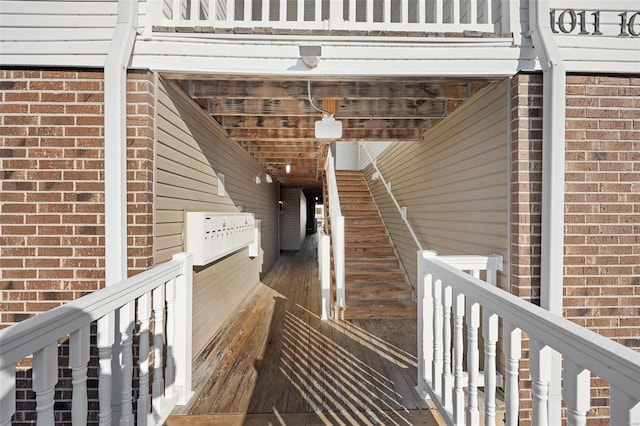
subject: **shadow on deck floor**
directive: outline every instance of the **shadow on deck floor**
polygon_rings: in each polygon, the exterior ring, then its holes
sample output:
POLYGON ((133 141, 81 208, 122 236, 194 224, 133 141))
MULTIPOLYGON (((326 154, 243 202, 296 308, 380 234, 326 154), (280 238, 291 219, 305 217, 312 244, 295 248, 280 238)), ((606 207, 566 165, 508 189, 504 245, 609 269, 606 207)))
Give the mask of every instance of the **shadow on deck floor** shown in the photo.
POLYGON ((315 236, 310 236, 299 252, 284 252, 274 267, 233 315, 196 361, 194 376, 195 395, 188 406, 177 407, 166 425, 243 425, 264 424, 285 425, 360 424, 437 425, 434 415, 414 389, 416 382, 416 320, 377 320, 321 321, 318 316, 320 307, 317 263, 313 244, 315 236))

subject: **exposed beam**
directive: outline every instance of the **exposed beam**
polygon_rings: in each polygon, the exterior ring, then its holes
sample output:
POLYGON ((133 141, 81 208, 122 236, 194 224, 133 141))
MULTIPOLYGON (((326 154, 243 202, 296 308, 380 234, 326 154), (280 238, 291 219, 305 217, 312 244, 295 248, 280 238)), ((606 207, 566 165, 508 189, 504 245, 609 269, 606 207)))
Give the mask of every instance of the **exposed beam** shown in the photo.
MULTIPOLYGON (((317 141, 313 129, 265 129, 261 130, 249 129, 228 129, 230 139, 237 141, 277 141, 291 139, 295 139, 299 141, 312 142, 317 141)), ((425 129, 353 129, 343 128, 342 141, 414 141, 420 139, 425 129)))
MULTIPOLYGON (((216 118, 225 128, 230 129, 234 128, 253 129, 314 129, 316 121, 321 119, 319 114, 316 116, 297 117, 281 116, 216 116, 216 118)), ((428 124, 429 120, 435 120, 435 118, 429 119, 386 119, 361 117, 361 119, 342 119, 338 116, 336 117, 341 120, 344 128, 358 128, 363 129, 368 128, 372 129, 376 128, 380 129, 389 128, 426 128, 428 124)))

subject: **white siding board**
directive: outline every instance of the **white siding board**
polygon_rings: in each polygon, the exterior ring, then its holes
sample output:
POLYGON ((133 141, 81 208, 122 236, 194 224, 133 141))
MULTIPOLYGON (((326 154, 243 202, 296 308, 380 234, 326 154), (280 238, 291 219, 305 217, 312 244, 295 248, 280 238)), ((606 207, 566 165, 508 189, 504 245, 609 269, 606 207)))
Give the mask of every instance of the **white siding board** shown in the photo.
POLYGON ((193 354, 197 355, 248 293, 258 284, 262 265, 265 271, 271 267, 277 258, 277 184, 255 184, 255 175, 267 173, 253 158, 238 145, 228 141, 225 131, 174 84, 160 81, 158 91, 156 143, 155 244, 155 262, 167 261, 174 253, 184 250, 183 231, 184 211, 236 211, 236 205, 242 205, 245 211, 255 213, 257 218, 262 220, 262 255, 254 259, 249 258, 246 250, 240 251, 204 267, 197 267, 194 279, 194 319, 193 354), (217 197, 217 173, 225 173, 227 197, 217 197))
MULTIPOLYGON (((396 143, 387 148, 377 159, 377 163, 387 181, 391 182, 392 190, 400 205, 408 207, 408 219, 425 248, 432 248, 443 254, 481 254, 502 253, 508 264, 508 163, 507 82, 484 89, 468 101, 445 120, 426 133, 424 141, 420 143, 396 143)), ((370 164, 364 171, 386 225, 413 284, 415 285, 416 261, 416 246, 394 205, 380 181, 371 181, 370 177, 374 170, 370 164)))

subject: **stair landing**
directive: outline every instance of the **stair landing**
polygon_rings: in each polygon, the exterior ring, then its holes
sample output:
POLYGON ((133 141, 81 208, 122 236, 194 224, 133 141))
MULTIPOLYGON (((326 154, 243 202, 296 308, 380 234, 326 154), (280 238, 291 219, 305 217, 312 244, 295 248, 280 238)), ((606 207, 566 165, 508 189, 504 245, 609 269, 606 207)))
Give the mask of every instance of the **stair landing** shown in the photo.
POLYGON ((345 287, 347 307, 341 313, 341 318, 348 319, 416 318, 416 304, 412 299, 405 275, 367 184, 361 171, 335 171, 342 213, 345 218, 345 287))

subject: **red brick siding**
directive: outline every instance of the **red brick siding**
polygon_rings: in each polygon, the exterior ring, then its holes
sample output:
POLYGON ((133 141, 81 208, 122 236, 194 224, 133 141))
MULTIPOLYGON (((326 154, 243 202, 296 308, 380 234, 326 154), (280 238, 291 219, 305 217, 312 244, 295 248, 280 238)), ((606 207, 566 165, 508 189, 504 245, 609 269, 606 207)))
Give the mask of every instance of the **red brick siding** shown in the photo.
MULTIPOLYGON (((541 218, 542 163, 542 77, 537 74, 520 74, 513 77, 511 87, 511 258, 510 290, 512 294, 539 305, 540 286, 541 218)), ((520 366, 520 413, 521 425, 530 424, 532 403, 528 357, 528 339, 525 335, 522 343, 523 351, 520 366)))
MULTIPOLYGON (((0 327, 22 320, 104 286, 104 174, 103 170, 104 134, 103 74, 99 71, 43 70, 2 70, 0 74, 0 169, 2 174, 0 197, 0 327)), ((153 115, 154 101, 153 82, 149 73, 131 73, 128 84, 129 204, 129 265, 131 274, 148 268, 152 260, 153 115)))
MULTIPOLYGON (((565 199, 564 316, 577 323, 636 350, 640 350, 640 78, 601 76, 569 75, 567 81, 565 199)), ((608 383, 594 378, 590 416, 608 416, 608 383)))

